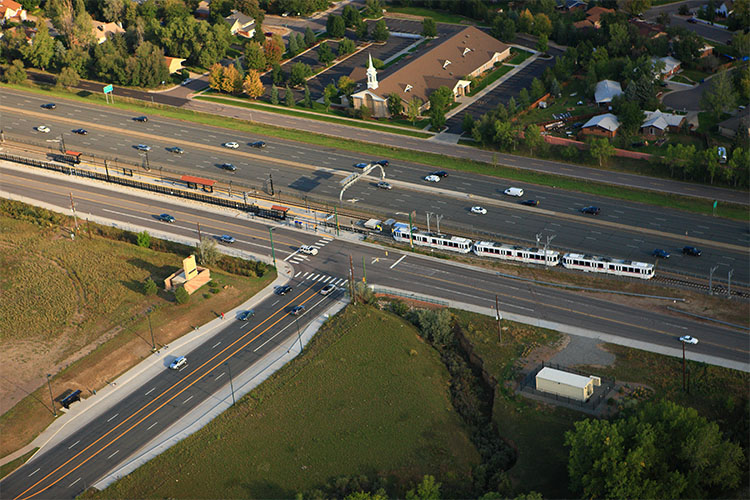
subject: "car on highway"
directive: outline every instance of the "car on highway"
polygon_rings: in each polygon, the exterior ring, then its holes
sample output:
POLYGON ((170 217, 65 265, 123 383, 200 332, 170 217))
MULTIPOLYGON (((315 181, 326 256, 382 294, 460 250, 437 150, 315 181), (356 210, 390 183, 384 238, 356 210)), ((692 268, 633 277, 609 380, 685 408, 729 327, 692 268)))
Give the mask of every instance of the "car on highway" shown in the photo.
POLYGON ((133 147, 138 150, 147 152, 151 150, 151 147, 147 145, 143 144, 139 144, 133 147))
POLYGON ((694 24, 698 22, 696 18, 692 17, 690 18, 688 18, 687 21, 689 23, 694 24))
POLYGON ((53 110, 51 109, 56 109, 56 104, 54 103, 47 103, 42 105, 41 104, 41 108, 46 109, 53 110))
POLYGON ((305 306, 303 305, 297 305, 299 306, 295 306, 290 312, 292 315, 297 316, 301 314, 305 311, 305 306))
POLYGON ((255 314, 254 310, 246 310, 242 312, 237 316, 237 320, 243 321, 247 321, 252 318, 255 314))
POLYGON ((77 129, 72 130, 73 133, 81 135, 87 135, 88 133, 87 129, 79 128, 77 129))
POLYGON ((680 337, 679 340, 684 343, 693 344, 698 344, 698 339, 693 337, 689 335, 685 335, 680 337))
POLYGON ((519 203, 526 206, 537 206, 539 205, 539 201, 534 199, 530 199, 528 200, 524 200, 519 203))
POLYGON ((287 285, 282 285, 284 286, 279 286, 275 288, 275 293, 278 295, 282 295, 282 296, 292 291, 292 287, 287 285))
POLYGON ((377 183, 377 187, 381 189, 385 189, 388 190, 392 189, 392 185, 389 183, 385 181, 380 181, 377 183))
POLYGON ((48 133, 50 132, 50 128, 49 127, 44 125, 39 125, 41 126, 37 126, 36 129, 39 132, 44 133, 48 133))
POLYGON ((362 169, 366 168, 369 164, 365 162, 361 162, 353 165, 355 168, 362 169))
POLYGON ((186 366, 187 362, 187 358, 184 356, 180 356, 171 362, 169 366, 169 369, 174 370, 178 370, 186 366))
POLYGON ((373 162, 383 167, 385 167, 389 166, 389 161, 387 160, 380 160, 373 162))
POLYGON ((588 206, 580 209, 580 212, 584 214, 599 215, 600 213, 600 208, 595 206, 588 206))
POLYGON ((236 171, 236 167, 234 164, 230 163, 224 163, 220 165, 220 168, 231 171, 236 171))
POLYGON ((135 121, 140 122, 148 122, 148 117, 146 116, 139 116, 132 119, 135 121))
POLYGON ((239 148, 239 144, 236 142, 226 142, 222 144, 224 147, 232 149, 237 149, 239 148))
POLYGON ((235 238, 229 235, 223 234, 225 235, 218 236, 217 239, 222 243, 228 244, 232 244, 236 242, 235 238))
POLYGON ((325 296, 329 294, 336 289, 335 285, 332 284, 328 284, 322 288, 320 292, 320 294, 325 296))
POLYGON ((681 252, 685 255, 694 256, 699 257, 697 256, 701 256, 702 252, 699 248, 692 246, 684 246, 681 252))
POLYGON ((483 214, 481 215, 487 214, 487 210, 484 208, 480 206, 475 206, 471 207, 471 212, 475 214, 483 214))
POLYGON ((318 249, 312 246, 308 245, 302 245, 299 249, 300 252, 309 255, 317 255, 318 253, 318 249))
POLYGON ((160 221, 161 221, 169 223, 173 223, 177 220, 174 217, 169 214, 165 213, 161 214, 156 218, 160 221))
POLYGON ((667 259, 670 257, 670 253, 667 251, 663 249, 654 249, 652 253, 652 256, 659 258, 667 259))
POLYGON ((442 170, 438 170, 440 171, 435 171, 430 173, 429 175, 433 175, 441 178, 446 177, 449 175, 446 171, 442 170))
POLYGON ((514 187, 510 187, 504 190, 504 195, 519 197, 523 196, 524 192, 525 191, 521 188, 514 187))
POLYGON ((262 148, 266 147, 266 143, 263 141, 257 141, 249 143, 249 146, 256 148, 262 148))
POLYGON ((167 151, 176 154, 183 154, 184 152, 184 150, 182 148, 175 146, 174 147, 170 147, 166 148, 167 151))
POLYGON ((428 182, 435 182, 435 183, 439 182, 441 178, 439 176, 430 174, 424 177, 424 180, 428 182))

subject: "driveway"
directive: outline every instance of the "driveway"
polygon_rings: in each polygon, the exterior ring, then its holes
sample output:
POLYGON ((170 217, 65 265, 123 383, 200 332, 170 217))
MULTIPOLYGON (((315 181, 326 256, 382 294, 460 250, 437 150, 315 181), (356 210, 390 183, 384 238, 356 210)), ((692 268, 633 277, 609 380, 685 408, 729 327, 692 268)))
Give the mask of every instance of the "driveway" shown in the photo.
POLYGON ((710 87, 710 81, 713 76, 706 78, 704 82, 686 90, 671 92, 663 96, 662 100, 663 104, 675 110, 692 111, 701 111, 700 102, 704 90, 710 87))

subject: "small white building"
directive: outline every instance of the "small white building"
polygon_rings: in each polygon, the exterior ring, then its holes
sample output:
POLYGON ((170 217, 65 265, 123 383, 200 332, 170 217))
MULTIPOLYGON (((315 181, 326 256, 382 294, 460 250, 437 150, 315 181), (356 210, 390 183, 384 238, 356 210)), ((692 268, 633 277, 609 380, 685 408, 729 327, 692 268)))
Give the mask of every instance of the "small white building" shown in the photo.
POLYGON ((595 100, 598 106, 609 106, 611 103, 613 98, 623 93, 620 83, 616 81, 608 80, 603 80, 598 82, 595 89, 595 100))
POLYGON ((586 401, 593 395, 594 389, 594 385, 600 385, 600 378, 594 376, 586 377, 572 373, 554 369, 549 367, 545 367, 536 374, 536 388, 538 391, 545 392, 562 396, 579 401, 586 401))

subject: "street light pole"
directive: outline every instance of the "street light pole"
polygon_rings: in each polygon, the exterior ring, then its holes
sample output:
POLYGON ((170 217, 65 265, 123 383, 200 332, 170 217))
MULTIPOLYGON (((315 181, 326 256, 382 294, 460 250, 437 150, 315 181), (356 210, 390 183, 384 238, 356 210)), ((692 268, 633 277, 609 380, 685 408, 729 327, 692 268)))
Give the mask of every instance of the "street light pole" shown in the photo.
POLYGON ((223 363, 227 366, 228 374, 229 374, 230 386, 233 401, 232 405, 233 407, 236 403, 233 387, 233 382, 232 377, 231 370, 230 366, 228 362, 223 363))
POLYGON ((55 417, 57 416, 56 409, 53 396, 51 389, 50 379, 51 375, 52 374, 47 374, 47 379, 50 396, 53 409, 53 412, 55 417))
POLYGON ((728 272, 728 299, 731 299, 731 280, 733 273, 733 269, 730 269, 728 272))
POLYGON ((709 295, 713 295, 713 293, 712 278, 714 273, 718 268, 718 266, 714 266, 710 268, 709 277, 709 295))
POLYGON ((156 351, 155 344, 154 336, 151 322, 150 318, 152 310, 150 309, 148 312, 147 316, 151 335, 152 343, 152 352, 156 351))
POLYGON ((276 268, 276 265, 275 252, 272 234, 272 229, 273 231, 274 227, 269 226, 269 233, 271 245, 272 255, 272 259, 274 268, 276 268))

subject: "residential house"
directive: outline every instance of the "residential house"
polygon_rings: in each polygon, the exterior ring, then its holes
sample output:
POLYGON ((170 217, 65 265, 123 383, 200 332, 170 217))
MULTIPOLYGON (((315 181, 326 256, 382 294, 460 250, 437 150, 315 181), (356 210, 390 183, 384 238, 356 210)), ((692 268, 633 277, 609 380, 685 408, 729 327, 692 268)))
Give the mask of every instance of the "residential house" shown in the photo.
POLYGON ((700 49, 699 48, 700 54, 699 58, 700 57, 705 57, 713 54, 713 51, 714 47, 710 45, 706 44, 700 49))
POLYGON ((598 82, 595 89, 595 102, 600 106, 609 106, 613 98, 623 93, 620 83, 616 81, 608 80, 603 80, 598 82))
POLYGON ((658 58, 652 58, 652 62, 663 62, 664 66, 661 70, 661 79, 665 80, 669 78, 678 72, 681 68, 681 62, 673 57, 669 56, 658 58))
POLYGON ((115 34, 124 34, 125 32, 120 22, 112 22, 106 23, 94 20, 92 22, 93 25, 92 32, 98 44, 104 43, 107 39, 109 37, 115 34))
POLYGON ((232 12, 229 16, 225 17, 225 21, 230 25, 230 33, 233 35, 238 35, 247 38, 253 38, 255 31, 254 25, 255 21, 253 18, 233 9, 232 12))
POLYGON ((21 22, 27 20, 27 13, 20 3, 13 0, 0 0, 0 21, 4 22, 21 22))
POLYGON ((198 5, 194 12, 195 17, 202 19, 208 19, 210 14, 210 0, 201 0, 198 5))
POLYGON ((585 10, 587 6, 586 2, 579 0, 557 0, 557 7, 558 9, 570 12, 581 10, 585 10))
MULTIPOLYGON (((436 40, 434 45, 424 53, 401 66, 395 67, 379 81, 371 60, 366 71, 367 88, 352 95, 354 107, 359 109, 363 104, 372 110, 375 117, 388 117, 388 112, 385 103, 390 94, 398 95, 401 99, 404 109, 415 96, 422 101, 421 112, 429 107, 429 95, 442 86, 448 87, 456 98, 467 94, 470 90, 472 78, 479 76, 510 56, 510 47, 475 27, 469 26, 442 41, 436 40)), ((362 79, 363 68, 356 68, 350 76, 355 82, 362 79)))
POLYGON ((733 13, 734 9, 734 2, 731 0, 726 0, 721 3, 721 5, 717 8, 715 12, 722 17, 727 18, 733 13))
POLYGON ((750 109, 746 108, 733 117, 718 123, 718 130, 721 135, 730 138, 734 138, 737 132, 740 128, 744 128, 744 133, 750 135, 750 109))
POLYGON ((604 114, 595 116, 588 120, 583 126, 581 130, 581 135, 593 135, 603 137, 613 138, 616 134, 617 130, 620 125, 616 116, 611 113, 604 114))
POLYGON ((657 109, 656 111, 645 111, 646 118, 640 128, 641 134, 652 137, 662 136, 668 131, 674 132, 678 131, 685 121, 685 116, 669 113, 665 113, 657 109))
POLYGON ((593 28, 598 30, 601 26, 601 16, 604 14, 611 14, 615 13, 615 9, 610 9, 598 6, 588 9, 586 19, 573 23, 573 26, 578 29, 593 28))
POLYGON ((655 39, 667 35, 667 34, 662 25, 647 22, 643 20, 636 18, 631 18, 628 22, 637 28, 639 35, 647 39, 655 39))
POLYGON ((187 59, 173 57, 165 56, 165 60, 169 73, 172 74, 183 69, 182 63, 187 59))

